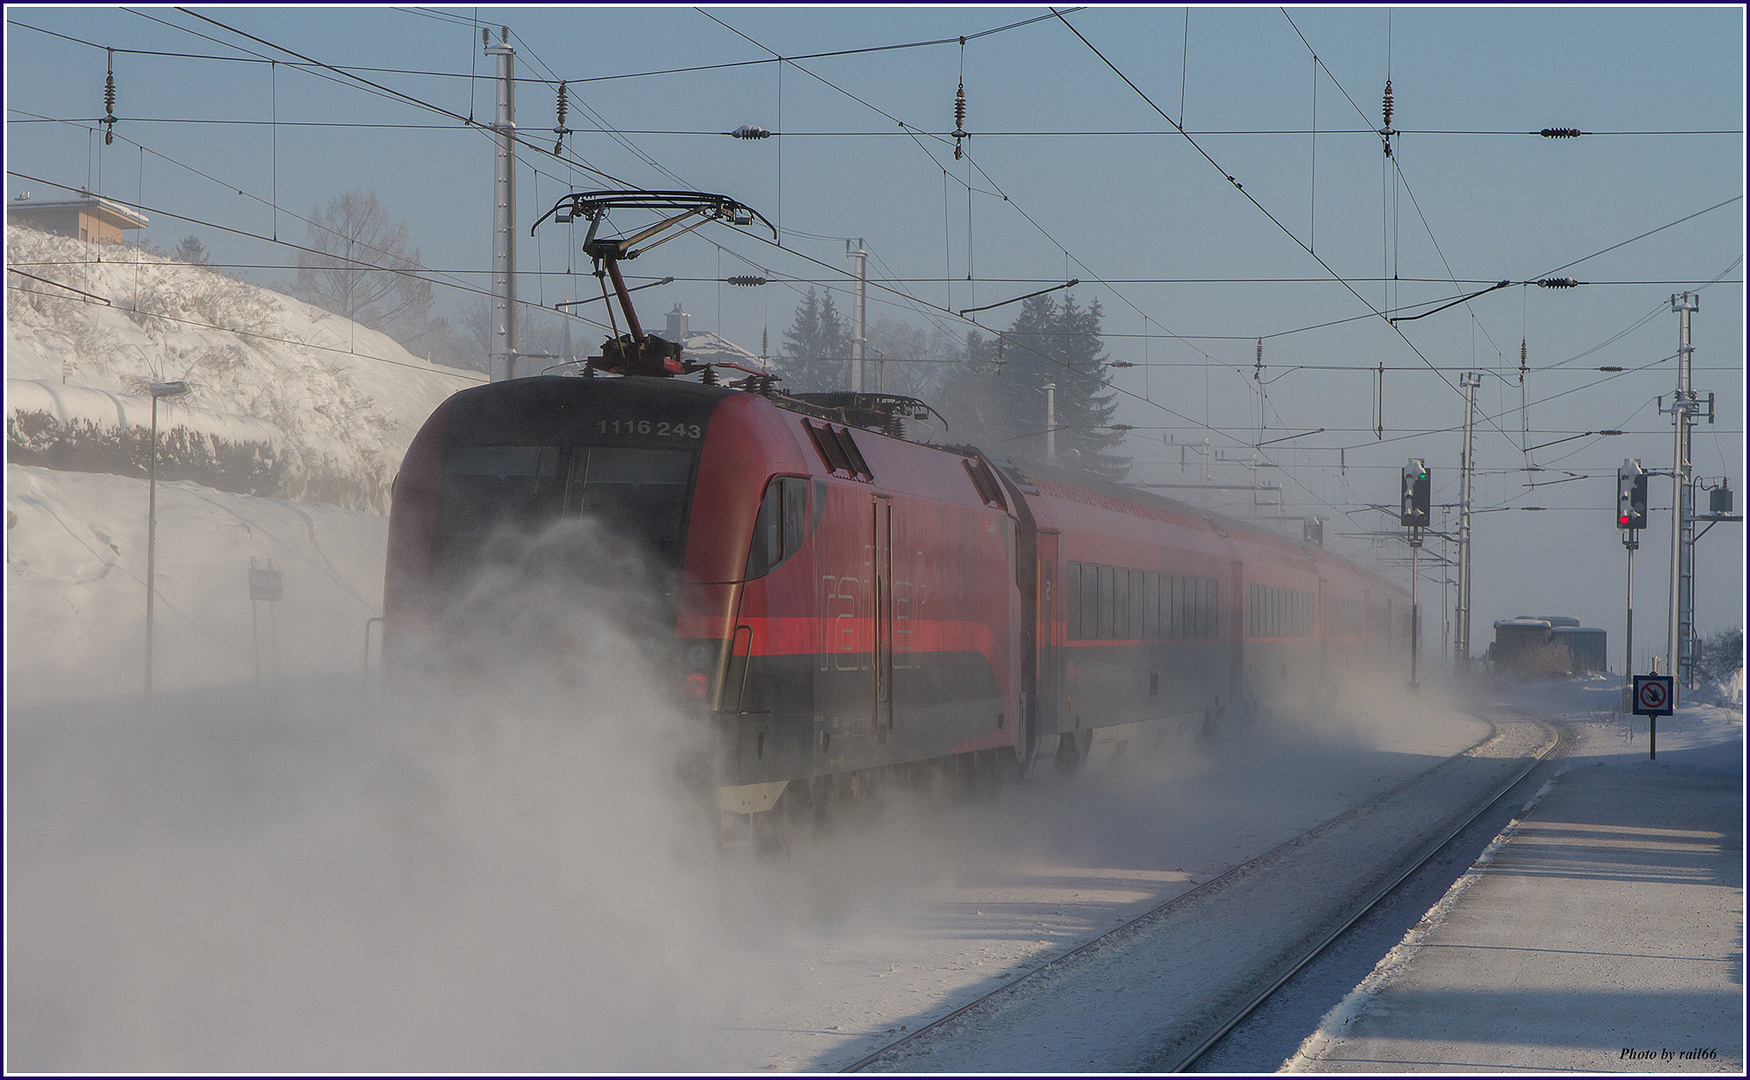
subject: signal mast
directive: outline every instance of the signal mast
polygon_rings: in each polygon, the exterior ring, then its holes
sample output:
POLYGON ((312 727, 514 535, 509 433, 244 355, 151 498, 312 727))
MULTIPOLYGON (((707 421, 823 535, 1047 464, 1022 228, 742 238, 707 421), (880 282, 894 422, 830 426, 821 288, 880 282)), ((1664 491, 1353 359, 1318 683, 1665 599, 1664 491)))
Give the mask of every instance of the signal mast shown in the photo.
POLYGON ((1400 523, 1409 529, 1408 542, 1412 549, 1412 597, 1410 690, 1417 691, 1417 662, 1419 647, 1419 552, 1423 544, 1423 531, 1430 524, 1431 492, 1430 474, 1423 459, 1411 458, 1403 468, 1400 504, 1400 523))

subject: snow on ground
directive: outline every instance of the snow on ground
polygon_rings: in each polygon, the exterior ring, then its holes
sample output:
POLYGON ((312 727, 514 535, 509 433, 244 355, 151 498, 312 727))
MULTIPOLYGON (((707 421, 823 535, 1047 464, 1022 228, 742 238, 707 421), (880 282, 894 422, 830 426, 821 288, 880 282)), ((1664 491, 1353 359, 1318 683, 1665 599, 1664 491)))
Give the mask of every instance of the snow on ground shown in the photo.
MULTIPOLYGON (((228 494, 187 482, 159 482, 156 555, 159 587, 154 616, 156 690, 254 683, 258 645, 263 677, 321 674, 359 679, 364 656, 366 620, 380 614, 387 518, 327 505, 228 494), (281 571, 284 601, 252 605, 249 588, 251 564, 281 571)), ((7 702, 15 704, 139 695, 143 689, 148 485, 144 480, 101 474, 64 472, 8 464, 6 474, 7 528, 7 702)))
POLYGON ((839 1067, 969 999, 1472 744, 1485 728, 1425 699, 1414 715, 1392 695, 1349 701, 1338 719, 1288 718, 1068 781, 1051 777, 967 803, 942 795, 895 798, 875 820, 795 844, 787 858, 757 859, 740 847, 716 855, 707 827, 674 780, 675 748, 688 743, 640 646, 581 604, 549 612, 571 644, 574 671, 524 673, 433 701, 366 702, 359 686, 366 620, 379 610, 385 520, 337 508, 225 494, 185 483, 160 484, 157 696, 142 706, 145 484, 137 480, 9 466, 7 734, 10 1067, 47 1069, 815 1069, 839 1067), (276 606, 277 677, 264 651, 263 688, 256 688, 247 583, 250 556, 284 571, 285 601, 276 606))
POLYGON ((1616 713, 1622 677, 1592 674, 1500 686, 1498 700, 1565 721, 1569 739, 1559 769, 1475 863, 1283 1065, 1291 1071, 1566 1071, 1741 1072, 1743 1065, 1743 840, 1744 713, 1715 687, 1658 722, 1657 757, 1650 757, 1647 721, 1616 713))
MULTIPOLYGON (((1638 746, 1643 754, 1648 747, 1649 719, 1623 711, 1625 681, 1620 674, 1596 673, 1503 683, 1492 697, 1498 702, 1549 717, 1582 722, 1569 729, 1580 741, 1565 756, 1610 752, 1604 748, 1612 741, 1638 746)), ((1678 706, 1673 716, 1658 718, 1656 729, 1659 753, 1702 745, 1717 745, 1721 733, 1744 725, 1742 666, 1733 677, 1690 691, 1678 690, 1678 706)))
POLYGON ((292 298, 227 277, 211 269, 180 263, 125 245, 91 243, 8 225, 7 265, 81 292, 9 274, 5 350, 7 379, 47 381, 125 394, 142 394, 147 381, 186 379, 193 385, 183 405, 269 422, 284 435, 287 458, 286 494, 386 512, 389 486, 414 433, 441 400, 484 377, 425 362, 385 335, 292 298))

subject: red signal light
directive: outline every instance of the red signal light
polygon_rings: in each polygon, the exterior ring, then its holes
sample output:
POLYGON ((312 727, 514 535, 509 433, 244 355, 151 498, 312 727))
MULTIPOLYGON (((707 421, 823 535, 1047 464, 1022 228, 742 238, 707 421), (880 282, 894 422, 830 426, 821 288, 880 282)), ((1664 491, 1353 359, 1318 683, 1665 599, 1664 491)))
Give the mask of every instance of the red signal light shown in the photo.
POLYGON ((688 696, 693 698, 702 699, 706 696, 708 687, 708 680, 706 675, 702 673, 691 673, 686 676, 686 688, 688 696))
POLYGON ((1623 527, 1626 528, 1629 524, 1629 517, 1623 516, 1619 518, 1619 527, 1623 527))

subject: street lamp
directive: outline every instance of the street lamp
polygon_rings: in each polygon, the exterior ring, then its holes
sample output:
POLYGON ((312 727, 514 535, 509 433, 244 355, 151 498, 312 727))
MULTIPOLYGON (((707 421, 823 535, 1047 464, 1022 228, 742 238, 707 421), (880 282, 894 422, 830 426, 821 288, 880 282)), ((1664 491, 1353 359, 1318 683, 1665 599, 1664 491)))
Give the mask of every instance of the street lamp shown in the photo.
POLYGON ((186 381, 162 382, 151 383, 148 387, 152 400, 151 443, 149 463, 148 561, 146 587, 146 637, 144 695, 147 701, 151 699, 153 684, 153 612, 155 588, 155 492, 158 420, 158 402, 160 398, 182 396, 190 390, 186 381))

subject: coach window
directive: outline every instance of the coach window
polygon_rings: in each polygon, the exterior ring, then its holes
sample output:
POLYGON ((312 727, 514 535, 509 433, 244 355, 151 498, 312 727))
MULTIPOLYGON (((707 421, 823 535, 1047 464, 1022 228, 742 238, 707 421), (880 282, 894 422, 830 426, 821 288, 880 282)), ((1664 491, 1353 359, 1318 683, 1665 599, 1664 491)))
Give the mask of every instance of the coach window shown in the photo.
POLYGON ((1065 629, 1068 640, 1079 639, 1079 565, 1073 561, 1067 561, 1063 581, 1065 608, 1065 629))
POLYGON ((1099 640, 1112 640, 1114 632, 1115 596, 1116 567, 1102 566, 1098 568, 1100 588, 1099 593, 1099 640))
POLYGON ((1140 639, 1145 637, 1144 600, 1144 572, 1139 570, 1129 570, 1129 585, 1130 601, 1129 605, 1130 623, 1126 639, 1140 639))
POLYGON ((744 577, 751 580, 766 575, 801 547, 808 525, 808 480, 801 478, 779 477, 769 483, 757 514, 744 577))
POLYGON ((1142 604, 1143 618, 1141 636, 1145 639, 1152 639, 1158 637, 1157 607, 1158 603, 1158 573, 1145 570, 1142 574, 1143 582, 1142 604))
POLYGON ((1067 565, 1064 580, 1065 595, 1066 630, 1069 640, 1077 640, 1081 639, 1080 582, 1080 564, 1071 560, 1067 565))
POLYGON ((1107 636, 1113 640, 1129 638, 1129 617, 1130 611, 1129 570, 1122 568, 1115 568, 1111 571, 1114 576, 1114 603, 1111 628, 1107 636))
POLYGON ((1097 641, 1099 637, 1099 568, 1091 562, 1082 562, 1082 641, 1097 641))

